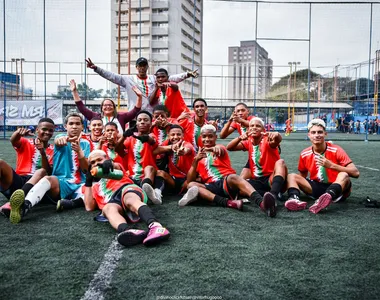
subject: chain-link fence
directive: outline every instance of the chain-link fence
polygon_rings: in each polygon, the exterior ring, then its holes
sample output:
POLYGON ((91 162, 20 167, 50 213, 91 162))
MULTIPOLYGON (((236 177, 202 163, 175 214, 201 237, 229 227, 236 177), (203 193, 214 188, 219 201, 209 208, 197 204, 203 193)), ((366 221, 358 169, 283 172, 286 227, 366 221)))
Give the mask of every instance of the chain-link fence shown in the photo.
MULTIPOLYGON (((209 116, 223 121, 229 118, 235 105, 240 102, 246 103, 254 114, 262 117, 277 128, 283 128, 285 120, 291 119, 294 127, 300 130, 305 129, 308 120, 315 117, 325 118, 330 130, 355 131, 355 123, 360 119, 362 132, 377 133, 377 127, 380 61, 380 3, 363 1, 338 3, 307 2, 211 1, 178 0, 179 5, 163 0, 122 0, 119 12, 118 1, 86 0, 1 0, 0 14, 2 18, 0 29, 3 45, 0 50, 1 89, 0 94, 1 123, 0 136, 9 136, 5 129, 14 130, 9 126, 25 125, 10 122, 17 108, 24 112, 26 119, 41 112, 40 106, 26 101, 39 101, 43 107, 43 114, 51 100, 62 100, 64 116, 70 109, 75 109, 68 83, 73 78, 78 84, 79 93, 88 106, 98 110, 101 99, 107 98, 118 99, 118 92, 116 86, 85 67, 85 58, 90 56, 98 66, 117 73, 117 53, 123 63, 122 74, 126 74, 125 62, 129 63, 131 75, 137 72, 130 57, 148 56, 151 75, 160 67, 165 67, 172 74, 198 68, 201 76, 195 80, 186 80, 179 85, 183 95, 189 106, 196 97, 203 97, 209 102, 209 116), (117 44, 119 40, 131 40, 119 49, 117 44), (195 45, 196 36, 201 34, 202 45, 195 45), (198 21, 202 23, 200 34, 195 26, 198 21), (131 19, 126 18, 125 11, 130 11, 131 19), (128 33, 127 23, 132 25, 128 33), (178 39, 180 47, 174 46, 178 39), (116 35, 121 27, 121 36, 116 35), (117 17, 121 13, 120 25, 117 17)), ((120 98, 121 107, 125 110, 127 101, 122 91, 120 98)))

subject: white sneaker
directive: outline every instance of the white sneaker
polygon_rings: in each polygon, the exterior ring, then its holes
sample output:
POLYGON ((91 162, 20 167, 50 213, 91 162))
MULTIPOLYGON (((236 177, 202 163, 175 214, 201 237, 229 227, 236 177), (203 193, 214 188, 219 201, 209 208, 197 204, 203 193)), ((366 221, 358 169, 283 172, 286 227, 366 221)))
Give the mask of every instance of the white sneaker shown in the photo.
POLYGON ((157 188, 155 189, 154 190, 157 201, 158 202, 153 204, 162 204, 162 193, 160 189, 157 188))
POLYGON ((144 191, 149 199, 150 200, 155 204, 162 204, 162 201, 158 199, 157 199, 155 191, 151 185, 147 183, 144 183, 142 186, 143 191, 144 191))
POLYGON ((196 201, 198 196, 199 190, 197 186, 192 186, 194 187, 189 188, 186 194, 179 200, 178 205, 181 207, 183 207, 187 205, 192 202, 196 201))

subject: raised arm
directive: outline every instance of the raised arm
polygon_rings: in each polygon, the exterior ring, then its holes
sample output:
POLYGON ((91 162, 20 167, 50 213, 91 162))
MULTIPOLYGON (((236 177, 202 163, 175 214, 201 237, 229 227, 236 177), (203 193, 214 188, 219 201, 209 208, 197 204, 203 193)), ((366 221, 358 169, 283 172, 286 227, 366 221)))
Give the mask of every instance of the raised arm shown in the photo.
POLYGON ((282 140, 282 137, 280 133, 276 132, 266 132, 262 134, 264 135, 262 136, 266 136, 268 137, 268 141, 271 148, 277 148, 280 144, 282 140))
POLYGON ((12 135, 10 138, 10 141, 13 147, 15 148, 19 148, 21 145, 22 144, 20 140, 21 140, 22 137, 27 136, 32 136, 35 134, 31 133, 31 130, 26 128, 18 128, 12 135))
POLYGON ((92 69, 98 74, 104 78, 114 83, 115 84, 125 87, 127 86, 126 81, 124 76, 105 70, 97 66, 92 62, 90 58, 88 58, 87 60, 86 58, 87 66, 87 67, 92 69))
POLYGON ((198 71, 198 69, 197 69, 193 71, 188 71, 184 73, 177 74, 169 76, 169 81, 175 82, 178 83, 186 79, 191 77, 193 78, 197 78, 199 76, 198 71))
POLYGON ((52 168, 50 164, 49 163, 44 146, 44 144, 38 139, 40 138, 36 138, 34 141, 35 147, 36 145, 37 150, 39 150, 41 157, 41 164, 42 168, 46 170, 47 174, 50 175, 52 174, 52 168))
POLYGON ((197 154, 194 158, 193 162, 188 172, 187 177, 187 182, 189 183, 195 181, 196 181, 197 175, 197 171, 196 171, 199 161, 207 156, 206 153, 203 148, 199 148, 199 150, 197 154))
POLYGON ((242 135, 232 140, 226 147, 228 151, 245 151, 246 149, 242 142, 243 141, 248 139, 248 137, 253 133, 249 132, 247 133, 242 135))

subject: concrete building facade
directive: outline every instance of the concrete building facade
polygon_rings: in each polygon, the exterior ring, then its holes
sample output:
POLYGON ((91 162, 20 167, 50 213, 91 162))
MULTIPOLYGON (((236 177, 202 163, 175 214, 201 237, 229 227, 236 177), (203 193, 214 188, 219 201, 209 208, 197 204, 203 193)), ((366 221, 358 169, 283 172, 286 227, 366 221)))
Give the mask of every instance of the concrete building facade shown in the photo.
POLYGON ((229 47, 228 54, 228 97, 230 100, 243 101, 254 98, 256 94, 256 100, 264 99, 272 84, 272 77, 273 61, 268 57, 268 52, 255 41, 241 41, 239 46, 229 47))
MULTIPOLYGON (((141 56, 147 58, 150 64, 149 74, 153 74, 159 67, 166 68, 170 74, 177 74, 193 69, 198 69, 201 74, 202 58, 202 34, 203 0, 178 0, 174 1, 164 0, 112 0, 111 10, 112 16, 111 51, 112 71, 118 73, 118 40, 119 18, 119 1, 121 1, 120 48, 121 74, 128 74, 128 61, 130 49, 130 74, 136 73, 135 64, 137 59, 141 56), (129 9, 131 14, 129 17, 129 9)), ((193 80, 193 87, 191 79, 186 80, 180 84, 180 89, 185 100, 191 99, 191 94, 195 98, 201 95, 201 78, 193 80)))

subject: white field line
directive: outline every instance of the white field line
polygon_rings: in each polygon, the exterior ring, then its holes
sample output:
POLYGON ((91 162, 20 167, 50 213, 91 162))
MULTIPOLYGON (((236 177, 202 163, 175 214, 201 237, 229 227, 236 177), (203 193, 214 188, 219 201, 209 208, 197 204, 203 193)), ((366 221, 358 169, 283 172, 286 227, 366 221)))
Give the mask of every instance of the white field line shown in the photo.
POLYGON ((368 169, 374 171, 380 171, 380 169, 372 168, 360 165, 355 165, 358 167, 368 169))
POLYGON ((92 299, 102 300, 105 298, 105 294, 110 285, 112 278, 113 273, 117 266, 120 259, 122 255, 123 249, 121 245, 115 239, 110 245, 106 253, 105 254, 102 262, 89 285, 87 290, 81 300, 94 300, 92 299))

